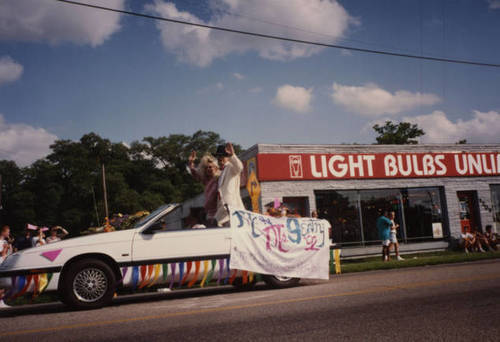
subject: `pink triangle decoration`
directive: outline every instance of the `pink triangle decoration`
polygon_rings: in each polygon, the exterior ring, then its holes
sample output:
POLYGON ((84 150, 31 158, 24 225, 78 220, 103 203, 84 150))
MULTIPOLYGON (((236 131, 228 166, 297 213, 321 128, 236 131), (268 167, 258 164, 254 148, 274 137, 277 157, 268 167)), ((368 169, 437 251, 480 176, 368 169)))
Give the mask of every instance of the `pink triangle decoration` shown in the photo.
POLYGON ((46 258, 52 262, 57 258, 60 253, 61 253, 62 249, 57 249, 59 250, 53 250, 45 252, 44 251, 41 255, 46 258))

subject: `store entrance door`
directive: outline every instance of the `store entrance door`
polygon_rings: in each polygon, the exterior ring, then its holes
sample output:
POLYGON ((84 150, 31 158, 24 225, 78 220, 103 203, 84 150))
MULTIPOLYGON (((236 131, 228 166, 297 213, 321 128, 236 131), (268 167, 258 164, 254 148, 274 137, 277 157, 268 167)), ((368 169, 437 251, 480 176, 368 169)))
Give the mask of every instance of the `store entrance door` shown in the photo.
POLYGON ((459 204, 459 210, 460 220, 462 232, 463 233, 467 232, 482 231, 480 217, 478 201, 477 191, 458 191, 457 193, 459 204))

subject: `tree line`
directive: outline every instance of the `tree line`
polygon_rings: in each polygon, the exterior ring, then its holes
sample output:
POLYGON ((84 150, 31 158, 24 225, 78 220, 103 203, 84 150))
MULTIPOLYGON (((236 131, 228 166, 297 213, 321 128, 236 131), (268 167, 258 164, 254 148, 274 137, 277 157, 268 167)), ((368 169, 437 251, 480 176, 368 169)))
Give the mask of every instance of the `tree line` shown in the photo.
MULTIPOLYGON (((109 213, 133 213, 143 210, 150 211, 165 203, 179 203, 202 192, 202 186, 186 172, 186 161, 190 152, 195 149, 201 154, 207 152, 214 152, 217 145, 225 143, 218 133, 200 130, 192 135, 173 134, 166 137, 146 137, 128 146, 122 143, 114 143, 94 133, 84 134, 79 141, 57 140, 51 147, 51 153, 45 158, 38 160, 28 167, 19 167, 14 161, 0 160, 0 175, 2 175, 1 224, 8 224, 16 235, 24 229, 26 223, 45 226, 60 225, 69 230, 73 236, 89 227, 102 225, 104 220, 104 204, 101 172, 103 163, 105 167, 109 213)), ((241 147, 235 143, 236 153, 241 152, 241 147)))

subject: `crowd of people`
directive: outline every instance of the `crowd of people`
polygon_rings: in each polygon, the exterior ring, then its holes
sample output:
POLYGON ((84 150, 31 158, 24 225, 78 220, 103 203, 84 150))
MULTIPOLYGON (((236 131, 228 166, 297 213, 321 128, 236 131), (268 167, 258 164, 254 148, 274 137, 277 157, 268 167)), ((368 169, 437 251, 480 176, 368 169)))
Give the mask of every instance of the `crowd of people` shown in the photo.
POLYGON ((497 233, 493 232, 491 225, 487 225, 484 234, 477 230, 472 231, 467 227, 461 235, 461 240, 460 238, 459 245, 464 249, 465 253, 475 252, 479 252, 494 251, 498 250, 498 246, 500 242, 500 239, 497 233))
POLYGON ((1 262, 9 255, 17 251, 59 241, 69 234, 67 230, 60 226, 55 226, 50 229, 45 227, 38 227, 27 223, 23 234, 15 238, 11 236, 10 227, 6 225, 1 228, 0 234, 1 262), (44 234, 49 230, 48 237, 44 234))

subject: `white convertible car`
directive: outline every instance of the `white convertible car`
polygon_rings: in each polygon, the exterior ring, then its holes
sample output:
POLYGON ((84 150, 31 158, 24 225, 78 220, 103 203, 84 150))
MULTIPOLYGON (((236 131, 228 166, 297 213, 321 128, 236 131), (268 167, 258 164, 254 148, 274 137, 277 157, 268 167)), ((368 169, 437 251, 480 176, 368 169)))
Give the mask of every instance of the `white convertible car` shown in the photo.
MULTIPOLYGON (((98 308, 110 303, 115 293, 122 288, 137 290, 160 287, 164 289, 175 289, 230 284, 242 287, 252 285, 259 276, 248 272, 229 269, 229 259, 231 240, 231 232, 229 228, 183 229, 175 213, 180 206, 173 204, 169 204, 159 208, 137 223, 133 229, 73 238, 17 252, 7 257, 0 267, 0 288, 6 289, 6 299, 12 299, 30 292, 34 297, 44 291, 57 291, 62 301, 70 306, 78 308, 98 308)), ((298 284, 299 278, 287 278, 263 275, 262 279, 273 287, 288 287, 298 284)))

